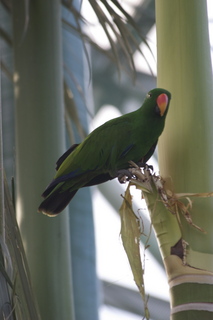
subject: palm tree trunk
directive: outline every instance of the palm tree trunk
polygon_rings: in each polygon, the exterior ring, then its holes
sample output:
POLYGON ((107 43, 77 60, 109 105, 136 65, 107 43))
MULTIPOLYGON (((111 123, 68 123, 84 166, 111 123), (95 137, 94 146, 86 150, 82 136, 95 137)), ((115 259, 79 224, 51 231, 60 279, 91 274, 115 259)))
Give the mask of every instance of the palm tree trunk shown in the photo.
POLYGON ((61 17, 59 1, 44 1, 40 0, 35 2, 28 2, 29 8, 22 2, 13 1, 14 40, 15 72, 14 76, 16 83, 15 91, 16 107, 16 125, 17 189, 17 213, 31 273, 33 285, 37 297, 42 319, 73 319, 73 308, 71 288, 71 267, 68 218, 65 213, 54 219, 49 218, 36 212, 41 199, 40 194, 52 177, 55 160, 64 152, 65 140, 63 114, 62 65, 61 17))
MULTIPOLYGON (((212 116, 213 95, 212 70, 211 66, 206 1, 192 0, 187 1, 181 0, 170 1, 166 0, 156 1, 156 16, 158 59, 158 87, 163 87, 172 92, 172 100, 164 132, 159 142, 159 157, 160 173, 166 182, 166 188, 178 193, 193 192, 193 193, 208 192, 213 191, 213 181, 210 173, 213 161, 212 145, 213 129, 211 122, 212 116)), ((167 243, 167 250, 162 250, 170 286, 171 300, 171 319, 193 319, 197 318, 208 319, 212 318, 213 263, 212 214, 213 202, 212 198, 195 198, 192 203, 191 217, 186 210, 185 216, 179 212, 179 218, 167 210, 163 218, 159 218, 158 224, 164 224, 160 231, 156 231, 158 236, 163 230, 170 235, 162 240, 167 243), (197 225, 206 230, 206 234, 193 227, 190 218, 197 225)), ((185 199, 185 210, 189 202, 185 199)), ((162 247, 160 236, 158 238, 162 247)))

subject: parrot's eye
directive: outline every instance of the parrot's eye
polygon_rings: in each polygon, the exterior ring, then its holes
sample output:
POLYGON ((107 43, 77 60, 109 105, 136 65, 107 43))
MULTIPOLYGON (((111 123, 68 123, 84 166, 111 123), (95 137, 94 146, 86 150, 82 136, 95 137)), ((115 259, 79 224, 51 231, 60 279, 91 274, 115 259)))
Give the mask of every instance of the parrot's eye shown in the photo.
POLYGON ((149 93, 146 95, 146 98, 150 98, 152 95, 153 94, 149 93))

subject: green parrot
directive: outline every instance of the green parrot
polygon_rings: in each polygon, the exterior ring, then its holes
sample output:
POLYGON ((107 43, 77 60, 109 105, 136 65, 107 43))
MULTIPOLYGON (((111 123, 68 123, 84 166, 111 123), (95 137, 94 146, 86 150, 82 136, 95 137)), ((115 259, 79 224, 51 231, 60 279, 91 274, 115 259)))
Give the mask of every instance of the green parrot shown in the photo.
POLYGON ((128 170, 129 166, 129 161, 135 162, 138 166, 143 167, 154 152, 159 137, 164 129, 165 119, 168 111, 171 95, 168 91, 164 89, 157 88, 150 91, 147 95, 143 104, 138 110, 108 121, 90 133, 82 143, 71 146, 58 160, 56 164, 56 168, 57 172, 53 180, 47 187, 42 195, 45 198, 38 208, 38 211, 50 216, 54 216, 63 210, 75 195, 79 188, 96 185, 118 177, 121 183, 123 175, 130 177, 132 176, 128 170))

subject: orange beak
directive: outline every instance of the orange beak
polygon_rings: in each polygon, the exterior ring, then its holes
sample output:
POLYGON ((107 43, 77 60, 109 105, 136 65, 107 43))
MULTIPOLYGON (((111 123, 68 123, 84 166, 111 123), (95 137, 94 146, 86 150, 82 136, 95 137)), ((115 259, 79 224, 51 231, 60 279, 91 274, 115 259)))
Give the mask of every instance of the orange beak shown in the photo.
POLYGON ((168 100, 169 100, 167 95, 163 93, 164 94, 160 94, 157 99, 157 104, 159 108, 160 112, 160 115, 163 116, 167 108, 168 104, 168 100))

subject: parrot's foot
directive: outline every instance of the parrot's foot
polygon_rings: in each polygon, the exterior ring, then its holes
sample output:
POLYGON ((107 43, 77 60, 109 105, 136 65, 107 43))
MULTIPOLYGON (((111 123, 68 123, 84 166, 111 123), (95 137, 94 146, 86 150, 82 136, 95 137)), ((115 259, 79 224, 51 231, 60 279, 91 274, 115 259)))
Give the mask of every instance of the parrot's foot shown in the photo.
POLYGON ((124 183, 127 181, 129 181, 133 176, 133 174, 127 169, 121 169, 123 170, 118 170, 116 174, 117 177, 119 182, 123 184, 124 183))
POLYGON ((143 171, 141 170, 141 166, 137 166, 139 165, 133 162, 134 161, 129 161, 130 167, 128 170, 129 170, 132 175, 132 178, 144 182, 148 180, 150 180, 151 172, 150 174, 150 169, 154 170, 153 169, 153 167, 146 164, 143 165, 143 171))
POLYGON ((153 170, 153 166, 151 166, 141 162, 142 163, 137 163, 137 164, 132 161, 129 161, 130 167, 129 169, 122 169, 117 171, 115 177, 117 177, 119 182, 123 184, 132 179, 139 179, 143 181, 146 180, 147 176, 148 173, 149 176, 150 174, 150 170, 154 171, 153 170), (143 174, 141 170, 141 167, 143 167, 143 169, 144 173, 143 174), (145 169, 147 173, 147 174, 146 175, 145 173, 145 169))

